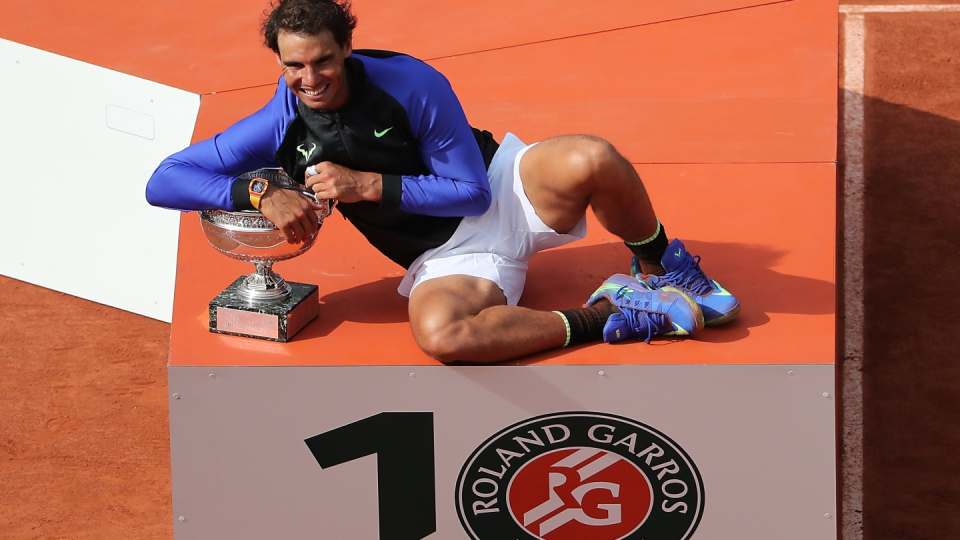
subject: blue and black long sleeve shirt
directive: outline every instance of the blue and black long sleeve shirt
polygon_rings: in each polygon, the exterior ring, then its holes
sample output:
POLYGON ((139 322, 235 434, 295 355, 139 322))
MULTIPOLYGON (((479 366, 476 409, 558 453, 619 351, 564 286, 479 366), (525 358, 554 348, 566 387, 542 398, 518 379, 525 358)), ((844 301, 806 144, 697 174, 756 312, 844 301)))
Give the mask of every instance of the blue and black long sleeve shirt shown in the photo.
POLYGON ((293 178, 302 182, 307 167, 327 160, 357 170, 383 174, 382 202, 339 203, 338 210, 380 251, 406 269, 424 251, 443 244, 453 234, 463 216, 484 214, 492 199, 485 170, 498 146, 489 133, 470 128, 460 103, 446 78, 432 67, 412 57, 387 52, 358 50, 344 61, 350 93, 345 105, 333 111, 312 110, 301 103, 280 78, 274 96, 263 108, 210 139, 196 143, 164 160, 149 180, 145 194, 152 205, 185 210, 217 209, 230 210, 251 209, 246 181, 236 179, 240 174, 263 167, 281 167, 293 178))

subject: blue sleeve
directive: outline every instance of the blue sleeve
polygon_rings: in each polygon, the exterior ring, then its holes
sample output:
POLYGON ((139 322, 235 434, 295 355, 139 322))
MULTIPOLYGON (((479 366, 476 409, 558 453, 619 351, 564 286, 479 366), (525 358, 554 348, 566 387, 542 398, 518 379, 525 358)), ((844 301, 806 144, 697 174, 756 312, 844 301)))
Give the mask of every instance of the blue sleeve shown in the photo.
POLYGON ((394 97, 404 106, 413 132, 418 141, 421 156, 431 175, 401 177, 402 189, 398 209, 410 213, 444 217, 479 215, 487 211, 491 202, 491 192, 482 155, 462 107, 447 79, 432 67, 416 59, 403 56, 394 60, 403 66, 403 70, 378 69, 376 65, 383 61, 363 59, 371 80, 394 97))
POLYGON ((296 114, 296 98, 289 92, 281 78, 274 96, 262 109, 238 122, 213 138, 196 143, 162 161, 146 185, 146 198, 151 205, 183 210, 219 209, 236 210, 231 195, 236 176, 258 168, 278 166, 274 156, 282 141, 288 126, 296 114))

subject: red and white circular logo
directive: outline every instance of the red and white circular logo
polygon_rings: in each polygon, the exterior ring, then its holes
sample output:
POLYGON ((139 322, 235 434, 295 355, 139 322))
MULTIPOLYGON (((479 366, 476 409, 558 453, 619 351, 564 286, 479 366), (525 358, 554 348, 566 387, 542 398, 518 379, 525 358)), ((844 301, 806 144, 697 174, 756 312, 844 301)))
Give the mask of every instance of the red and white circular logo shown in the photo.
POLYGON ((457 485, 458 514, 465 529, 475 540, 515 539, 542 540, 637 540, 643 539, 682 540, 690 537, 698 525, 703 507, 703 490, 700 475, 689 456, 669 438, 650 427, 627 418, 596 412, 564 412, 532 418, 505 429, 489 439, 475 451, 462 470, 457 485))
POLYGON ((588 537, 595 540, 621 540, 637 529, 649 515, 653 498, 652 489, 645 475, 636 465, 615 453, 597 448, 582 447, 553 450, 524 464, 513 477, 507 490, 507 505, 514 520, 535 537, 547 540, 580 540, 588 537))

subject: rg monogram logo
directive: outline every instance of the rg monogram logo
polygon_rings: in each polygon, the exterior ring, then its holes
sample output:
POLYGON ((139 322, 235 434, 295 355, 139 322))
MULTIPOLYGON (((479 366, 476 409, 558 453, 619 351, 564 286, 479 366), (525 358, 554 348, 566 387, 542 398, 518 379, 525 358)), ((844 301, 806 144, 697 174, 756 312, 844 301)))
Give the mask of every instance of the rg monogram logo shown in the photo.
POLYGON ((616 540, 626 537, 644 521, 651 510, 653 496, 649 482, 639 468, 617 454, 599 448, 567 448, 546 453, 524 465, 517 473, 508 491, 508 504, 513 518, 535 537, 554 540, 590 538, 600 540, 616 540), (542 500, 545 492, 548 499, 542 500))

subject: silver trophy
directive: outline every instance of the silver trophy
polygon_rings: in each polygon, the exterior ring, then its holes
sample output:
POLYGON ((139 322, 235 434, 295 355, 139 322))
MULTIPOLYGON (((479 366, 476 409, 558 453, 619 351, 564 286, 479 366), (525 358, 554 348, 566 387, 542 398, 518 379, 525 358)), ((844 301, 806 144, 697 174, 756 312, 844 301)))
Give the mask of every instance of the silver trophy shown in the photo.
MULTIPOLYGON (((316 285, 288 282, 271 268, 274 263, 299 256, 312 247, 316 239, 316 233, 298 244, 288 244, 275 224, 258 211, 231 211, 209 210, 199 212, 202 230, 210 244, 220 252, 232 258, 253 263, 257 269, 254 273, 240 277, 209 303, 210 331, 218 333, 231 334, 285 342, 317 316, 319 307, 318 290, 316 285)), ((297 191, 319 204, 321 208, 316 211, 319 223, 332 213, 334 202, 330 200, 317 200, 314 194, 295 182, 280 169, 261 169, 239 176, 243 180, 262 178, 277 188, 297 191)))

